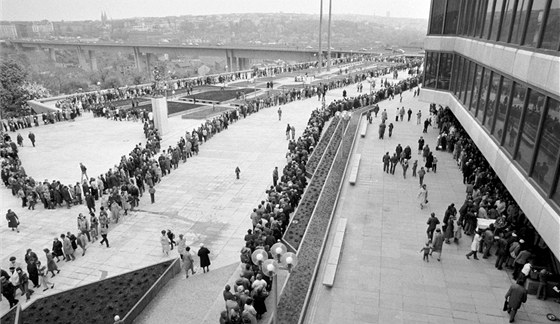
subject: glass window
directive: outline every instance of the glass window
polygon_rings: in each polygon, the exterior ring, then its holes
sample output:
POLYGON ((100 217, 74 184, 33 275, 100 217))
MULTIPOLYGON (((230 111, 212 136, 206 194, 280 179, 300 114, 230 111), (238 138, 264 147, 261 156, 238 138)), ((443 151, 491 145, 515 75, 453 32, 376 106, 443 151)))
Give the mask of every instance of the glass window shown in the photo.
POLYGON ((484 28, 482 36, 482 38, 487 39, 490 35, 490 28, 491 30, 493 12, 494 8, 495 0, 489 0, 488 3, 487 8, 485 14, 485 19, 484 28))
POLYGON ((465 74, 465 78, 463 80, 461 99, 463 104, 465 104, 467 99, 469 96, 472 83, 475 64, 471 61, 469 61, 468 67, 469 68, 464 71, 468 72, 465 74))
POLYGON ((425 69, 425 76, 424 87, 429 88, 435 88, 436 84, 437 61, 438 57, 438 53, 434 52, 427 52, 426 56, 425 69))
POLYGON ((506 126, 507 127, 506 136, 504 143, 504 146, 509 153, 513 155, 515 148, 515 143, 520 127, 520 123, 522 115, 525 96, 526 88, 519 84, 515 83, 514 82, 512 100, 506 126))
POLYGON ((467 8, 466 10, 467 2, 468 1, 461 1, 461 6, 459 19, 458 32, 459 35, 464 35, 465 33, 466 26, 468 26, 468 24, 466 21, 466 14, 467 8))
POLYGON ((459 64, 459 56, 455 54, 453 54, 453 67, 451 77, 451 81, 450 90, 454 93, 457 86, 457 79, 459 64))
POLYGON ((445 12, 445 6, 446 0, 432 0, 432 13, 430 19, 430 25, 429 34, 442 34, 444 14, 445 12))
POLYGON ((497 36, 498 37, 501 24, 501 17, 505 3, 504 4, 504 0, 496 0, 495 7, 493 15, 493 19, 491 33, 490 39, 493 40, 497 40, 497 36))
POLYGON ((500 34, 498 40, 504 42, 508 42, 508 39, 510 28, 514 14, 514 10, 515 0, 506 0, 506 3, 504 13, 502 20, 500 34))
MULTIPOLYGON (((558 120, 558 116, 560 116, 560 102, 549 97, 547 111, 543 126, 543 130, 537 150, 537 159, 531 176, 541 187, 544 191, 548 193, 552 186, 552 182, 554 175, 556 163, 558 159, 560 150, 560 123, 558 120)), ((559 191, 556 196, 560 195, 559 191)))
POLYGON ((480 7, 478 11, 477 10, 476 28, 475 33, 475 37, 480 37, 483 30, 484 22, 488 4, 490 2, 491 4, 491 1, 485 0, 481 0, 480 3, 480 7))
POLYGON ((468 1, 471 6, 471 10, 469 12, 469 22, 468 33, 466 33, 470 36, 473 36, 475 32, 477 15, 477 11, 479 10, 480 2, 483 0, 470 0, 472 1, 468 1))
POLYGON ((505 128, 505 120, 509 106, 510 102, 510 95, 512 87, 512 80, 505 78, 503 78, 497 109, 498 109, 497 113, 496 118, 494 129, 492 133, 499 143, 501 141, 505 128))
POLYGON ((449 86, 451 75, 451 71, 453 60, 453 54, 449 53, 441 53, 439 57, 439 66, 437 84, 437 89, 449 90, 449 86))
POLYGON ((492 131, 492 125, 494 117, 495 107, 498 101, 498 93, 500 82, 501 76, 496 73, 492 73, 491 81, 489 82, 490 90, 487 100, 488 102, 485 116, 484 125, 488 131, 492 131))
POLYGON ((549 49, 554 50, 558 50, 559 45, 560 33, 560 0, 552 0, 551 6, 545 26, 542 42, 541 48, 549 49))
MULTIPOLYGON (((560 179, 557 183, 556 187, 552 196, 553 201, 557 203, 556 204, 560 205, 560 179)), ((559 178, 560 176, 560 171, 559 173, 559 178)))
POLYGON ((487 101, 487 95, 489 88, 489 84, 491 73, 491 71, 485 68, 483 76, 482 85, 480 89, 480 94, 478 102, 476 114, 475 115, 478 120, 482 123, 483 121, 485 109, 487 101))
POLYGON ((539 34, 541 27, 543 23, 544 15, 544 11, 548 0, 533 0, 532 6, 529 15, 529 21, 527 27, 526 35, 524 43, 529 46, 536 47, 538 46, 539 34))
POLYGON ((467 101, 469 111, 474 115, 474 114, 476 110, 476 105, 478 98, 478 96, 482 79, 482 74, 483 68, 477 65, 475 69, 474 76, 474 82, 472 87, 472 91, 469 93, 471 97, 467 97, 468 103, 467 101))
POLYGON ((458 18, 459 14, 460 0, 448 0, 447 3, 446 18, 445 16, 444 34, 457 34, 457 26, 458 18))
POLYGON ((513 27, 511 39, 510 43, 521 44, 522 40, 525 22, 528 14, 528 7, 531 0, 518 0, 517 11, 514 22, 513 27))
POLYGON ((539 123, 544 107, 545 96, 531 89, 529 91, 529 98, 522 127, 521 138, 519 148, 516 154, 515 158, 524 170, 529 173, 531 165, 539 123))

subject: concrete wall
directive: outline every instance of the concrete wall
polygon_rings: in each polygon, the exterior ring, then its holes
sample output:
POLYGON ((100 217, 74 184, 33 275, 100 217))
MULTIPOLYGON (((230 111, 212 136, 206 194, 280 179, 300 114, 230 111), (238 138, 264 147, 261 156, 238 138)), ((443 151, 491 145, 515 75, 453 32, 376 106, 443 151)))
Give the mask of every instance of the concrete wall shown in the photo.
POLYGON ((560 96, 560 56, 546 55, 541 53, 533 52, 522 47, 519 48, 484 42, 479 40, 456 37, 436 36, 428 36, 424 43, 426 51, 432 51, 455 52, 498 71, 505 75, 512 76, 535 87, 546 91, 553 95, 560 96))
POLYGON ((430 103, 434 103, 449 107, 472 139, 476 144, 494 170, 533 225, 558 259, 560 259, 560 216, 530 183, 528 178, 521 173, 515 165, 493 140, 490 136, 474 118, 456 99, 451 93, 427 89, 422 89, 420 96, 421 101, 430 103))

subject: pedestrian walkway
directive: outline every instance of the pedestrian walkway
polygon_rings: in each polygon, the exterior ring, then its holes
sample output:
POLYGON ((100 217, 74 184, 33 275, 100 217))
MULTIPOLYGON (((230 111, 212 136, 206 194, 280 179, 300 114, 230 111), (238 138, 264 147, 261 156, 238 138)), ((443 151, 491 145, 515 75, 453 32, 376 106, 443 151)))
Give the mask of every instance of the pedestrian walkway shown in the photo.
MULTIPOLYGON (((402 104, 397 98, 379 103, 381 111, 387 109, 389 122, 394 124, 393 137, 378 140, 379 115, 369 127, 366 138, 356 138, 353 154, 361 154, 362 158, 356 185, 349 185, 347 173, 326 245, 325 255, 329 254, 338 220, 347 218, 347 227, 340 261, 333 288, 327 288, 321 284, 326 264, 326 257, 320 267, 304 323, 446 323, 508 323, 507 313, 502 312, 504 296, 512 281, 506 272, 494 269, 494 260, 466 260, 465 253, 469 251, 472 237, 465 236, 456 244, 444 244, 441 263, 432 257, 429 263, 423 262, 419 252, 426 242, 426 221, 433 211, 441 221, 445 210, 450 203, 461 206, 465 198, 465 190, 460 172, 449 153, 434 152, 438 159, 437 175, 430 171, 424 179, 429 191, 427 208, 421 210, 416 199, 419 187, 418 178, 412 177, 410 167, 406 179, 403 178, 401 165, 397 165, 395 175, 383 173, 382 156, 387 152, 393 153, 397 144, 412 147, 412 160, 419 159, 419 167, 423 164, 421 156, 416 154, 418 138, 423 135, 428 145, 434 150, 438 131, 430 127, 427 134, 422 134, 422 125, 416 125, 416 113, 420 109, 424 120, 429 114, 429 104, 419 102, 408 90, 403 95, 402 104), (395 109, 402 106, 413 109, 412 121, 395 122, 395 109)), ((543 302, 530 295, 516 316, 516 323, 547 323, 546 313, 560 313, 560 305, 549 301, 543 302)))

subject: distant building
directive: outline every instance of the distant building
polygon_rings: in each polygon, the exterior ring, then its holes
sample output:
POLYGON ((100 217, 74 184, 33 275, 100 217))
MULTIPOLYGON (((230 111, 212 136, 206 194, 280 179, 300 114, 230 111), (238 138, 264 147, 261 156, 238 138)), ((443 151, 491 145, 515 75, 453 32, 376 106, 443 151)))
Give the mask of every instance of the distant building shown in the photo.
POLYGON ((33 34, 37 36, 49 36, 53 34, 54 30, 53 23, 45 20, 43 21, 37 22, 33 22, 32 27, 33 34))
POLYGON ((203 65, 199 67, 197 71, 199 76, 203 76, 208 74, 209 73, 211 69, 207 66, 205 65, 203 65))
POLYGON ((0 24, 0 39, 14 39, 18 38, 17 30, 15 25, 13 24, 0 24))

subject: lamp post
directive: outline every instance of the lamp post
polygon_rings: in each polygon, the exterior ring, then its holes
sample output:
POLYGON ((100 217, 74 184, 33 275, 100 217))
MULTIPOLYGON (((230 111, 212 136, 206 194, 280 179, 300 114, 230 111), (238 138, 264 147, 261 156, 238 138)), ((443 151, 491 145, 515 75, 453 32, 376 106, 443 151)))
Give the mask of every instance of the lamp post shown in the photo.
POLYGON ((252 257, 253 263, 259 266, 264 274, 272 280, 274 295, 274 299, 273 324, 278 324, 277 310, 278 304, 278 290, 277 277, 279 270, 283 269, 291 272, 298 262, 296 253, 288 252, 285 244, 278 242, 271 247, 273 258, 269 260, 267 252, 262 249, 258 249, 253 252, 252 257))

